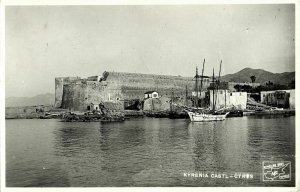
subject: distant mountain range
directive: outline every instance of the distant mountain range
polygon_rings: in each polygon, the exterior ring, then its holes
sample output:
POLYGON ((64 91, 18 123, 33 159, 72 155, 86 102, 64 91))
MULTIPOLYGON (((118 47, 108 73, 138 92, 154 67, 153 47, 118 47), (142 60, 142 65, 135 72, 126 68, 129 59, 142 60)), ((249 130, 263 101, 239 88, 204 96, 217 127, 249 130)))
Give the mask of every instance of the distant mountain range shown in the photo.
POLYGON ((264 85, 266 82, 270 81, 274 83, 283 85, 287 85, 293 80, 295 80, 295 72, 274 73, 260 69, 244 68, 244 69, 236 73, 232 74, 228 74, 220 78, 224 81, 235 82, 251 82, 250 76, 253 76, 253 74, 256 78, 255 83, 259 83, 264 85))
POLYGON ((32 97, 10 97, 6 98, 5 102, 5 106, 8 107, 12 107, 27 106, 44 105, 52 105, 54 104, 55 96, 54 94, 48 93, 47 94, 43 94, 32 97))

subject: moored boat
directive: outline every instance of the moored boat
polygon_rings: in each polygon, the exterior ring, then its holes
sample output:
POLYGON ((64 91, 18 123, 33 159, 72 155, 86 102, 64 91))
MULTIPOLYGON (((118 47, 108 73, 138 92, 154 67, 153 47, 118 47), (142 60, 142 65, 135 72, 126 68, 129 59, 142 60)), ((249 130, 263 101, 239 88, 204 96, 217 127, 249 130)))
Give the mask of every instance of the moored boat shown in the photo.
POLYGON ((197 122, 212 121, 222 121, 226 119, 226 117, 229 113, 230 112, 226 112, 225 114, 220 114, 216 113, 216 114, 211 113, 213 114, 201 112, 197 113, 199 112, 193 112, 187 111, 188 114, 191 121, 193 122, 197 122))
MULTIPOLYGON (((216 100, 214 92, 215 88, 215 84, 214 69, 213 71, 213 81, 212 79, 213 87, 213 95, 212 110, 206 110, 203 108, 196 110, 186 110, 186 111, 188 114, 191 121, 194 122, 214 121, 221 121, 225 120, 227 116, 230 112, 221 112, 220 113, 221 109, 217 110, 215 110, 215 102, 216 100)), ((198 101, 198 85, 197 87, 198 82, 197 77, 198 79, 198 71, 196 67, 196 77, 195 75, 196 81, 196 89, 195 87, 196 94, 196 98, 198 101)), ((204 67, 205 60, 204 60, 202 72, 201 81, 200 93, 201 93, 202 85, 202 79, 203 75, 204 67)), ((222 60, 221 59, 219 77, 218 82, 216 87, 217 87, 218 90, 218 84, 220 81, 220 76, 222 60)), ((196 107, 198 108, 198 102, 196 107)))

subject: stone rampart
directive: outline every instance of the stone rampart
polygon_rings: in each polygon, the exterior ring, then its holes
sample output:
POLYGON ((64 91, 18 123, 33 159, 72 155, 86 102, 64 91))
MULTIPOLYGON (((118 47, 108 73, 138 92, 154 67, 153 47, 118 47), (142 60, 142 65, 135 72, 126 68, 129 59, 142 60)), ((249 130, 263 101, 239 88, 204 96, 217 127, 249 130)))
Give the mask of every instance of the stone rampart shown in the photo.
MULTIPOLYGON (((127 100, 135 99, 144 100, 144 93, 148 91, 154 91, 158 92, 159 96, 163 96, 168 98, 175 97, 179 97, 184 98, 186 94, 186 87, 189 94, 195 89, 195 82, 192 77, 170 76, 162 75, 140 74, 134 73, 104 72, 101 78, 97 78, 97 81, 91 81, 94 79, 81 79, 78 77, 56 78, 55 81, 55 107, 60 107, 71 110, 85 111, 91 103, 98 104, 101 102, 117 102, 127 100)), ((203 84, 203 89, 205 89, 209 86, 209 82, 203 84)))

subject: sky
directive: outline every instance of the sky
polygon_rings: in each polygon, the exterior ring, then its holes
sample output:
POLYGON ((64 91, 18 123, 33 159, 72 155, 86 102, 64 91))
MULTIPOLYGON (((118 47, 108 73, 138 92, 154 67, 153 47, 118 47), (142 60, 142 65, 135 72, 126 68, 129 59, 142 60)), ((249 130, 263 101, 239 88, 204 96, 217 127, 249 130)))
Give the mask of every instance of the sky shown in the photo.
POLYGON ((246 67, 265 70, 276 73, 295 71, 295 6, 291 4, 247 5, 228 5, 144 5, 60 6, 7 6, 5 16, 5 87, 6 97, 29 97, 41 94, 55 92, 54 81, 55 77, 74 76, 86 77, 96 75, 102 75, 103 71, 134 72, 139 73, 190 76, 194 76, 196 65, 201 70, 204 57, 206 61, 204 75, 212 75, 213 68, 218 71, 220 61, 222 60, 222 75, 238 72, 246 67))

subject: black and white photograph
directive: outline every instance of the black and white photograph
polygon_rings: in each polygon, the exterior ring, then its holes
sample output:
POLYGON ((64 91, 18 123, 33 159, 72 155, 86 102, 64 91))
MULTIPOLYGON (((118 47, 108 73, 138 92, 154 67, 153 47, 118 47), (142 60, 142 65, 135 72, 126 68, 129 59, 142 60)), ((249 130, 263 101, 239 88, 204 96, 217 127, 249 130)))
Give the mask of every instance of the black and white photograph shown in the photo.
POLYGON ((299 7, 296 2, 255 4, 221 3, 210 4, 192 3, 148 4, 50 5, 4 5, 4 46, 5 84, 3 95, 5 106, 1 136, 3 146, 1 167, 4 192, 9 189, 38 188, 48 189, 59 188, 65 189, 81 187, 98 189, 112 187, 132 189, 139 187, 148 189, 152 187, 193 187, 188 190, 200 187, 261 187, 267 189, 277 187, 297 192, 296 161, 296 95, 300 93, 296 88, 296 11, 299 7))

